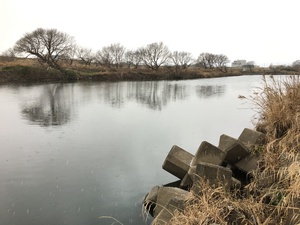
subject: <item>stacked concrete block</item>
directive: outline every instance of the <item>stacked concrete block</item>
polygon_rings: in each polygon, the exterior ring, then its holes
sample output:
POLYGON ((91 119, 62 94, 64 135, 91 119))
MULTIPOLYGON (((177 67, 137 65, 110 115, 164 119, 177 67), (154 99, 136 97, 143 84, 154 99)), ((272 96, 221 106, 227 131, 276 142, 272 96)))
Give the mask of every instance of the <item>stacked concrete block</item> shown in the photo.
POLYGON ((152 225, 164 225, 168 224, 173 217, 175 212, 178 211, 182 212, 184 210, 185 204, 185 200, 175 197, 171 199, 166 205, 159 213, 155 218, 153 222, 152 221, 152 225))
POLYGON ((146 209, 151 215, 151 216, 155 216, 154 215, 153 213, 156 205, 158 193, 158 190, 161 188, 158 186, 154 186, 150 191, 145 197, 143 203, 143 204, 146 209))
POLYGON ((251 148, 255 146, 256 145, 261 145, 265 143, 265 134, 262 133, 254 130, 248 129, 250 128, 245 128, 241 134, 240 135, 238 139, 238 140, 244 144, 248 147, 251 148))
POLYGON ((181 211, 181 213, 184 209, 184 201, 176 198, 172 198, 168 203, 165 208, 162 209, 158 215, 157 215, 152 223, 152 225, 164 225, 168 224, 173 217, 176 210, 177 211, 181 211))
POLYGON ((260 160, 260 156, 257 154, 250 154, 242 159, 236 163, 235 162, 235 167, 241 171, 242 171, 247 174, 251 173, 253 171, 258 168, 258 163, 260 160))
POLYGON ((176 145, 174 145, 171 149, 164 162, 162 168, 182 180, 187 173, 190 167, 191 162, 194 156, 192 154, 181 148, 176 145))
POLYGON ((236 139, 231 137, 224 134, 220 136, 219 144, 219 148, 226 152, 226 156, 224 160, 227 163, 231 165, 233 165, 251 153, 250 152, 249 150, 243 143, 236 139))
POLYGON ((193 183, 197 164, 204 162, 205 163, 209 163, 215 165, 221 165, 223 162, 226 156, 226 152, 210 143, 205 141, 203 141, 200 145, 191 163, 191 166, 187 173, 182 180, 180 187, 186 188, 192 186, 193 183))
POLYGON ((154 217, 155 217, 165 208, 166 208, 171 199, 175 199, 183 201, 189 196, 191 195, 191 193, 187 191, 183 190, 179 188, 167 187, 161 187, 160 189, 159 187, 157 194, 157 198, 156 205, 154 209, 154 217))
POLYGON ((160 187, 156 186, 149 192, 143 204, 152 210, 152 214, 155 218, 152 225, 168 224, 176 210, 183 211, 185 199, 191 194, 188 190, 197 194, 201 193, 198 183, 202 180, 209 183, 213 187, 218 187, 223 186, 229 190, 242 188, 245 183, 245 180, 241 180, 240 173, 244 175, 246 179, 246 175, 257 169, 258 163, 260 159, 259 155, 253 153, 257 146, 262 145, 265 140, 264 134, 246 128, 237 139, 224 134, 220 136, 218 147, 204 141, 200 145, 196 152, 195 156, 183 149, 175 145, 171 149, 166 158, 163 164, 162 168, 180 179, 177 183, 179 188, 175 187, 160 187))
POLYGON ((227 149, 235 143, 236 143, 237 139, 236 139, 224 134, 223 134, 220 136, 219 143, 218 147, 221 149, 226 152, 227 149))
POLYGON ((233 165, 245 157, 250 154, 248 148, 241 143, 235 142, 237 143, 235 143, 227 149, 226 150, 227 153, 225 158, 224 161, 229 164, 232 165, 233 165))
POLYGON ((248 174, 257 169, 260 158, 259 154, 254 154, 253 152, 258 151, 259 151, 259 147, 263 145, 265 143, 266 139, 265 134, 262 133, 257 131, 246 128, 245 128, 239 137, 238 140, 248 147, 248 149, 253 153, 245 157, 235 164, 235 167, 244 172, 248 174))
POLYGON ((189 189, 192 185, 193 184, 196 170, 196 166, 191 166, 189 170, 188 171, 188 172, 181 181, 180 186, 178 187, 185 189, 189 189))
POLYGON ((198 189, 198 185, 202 178, 205 182, 208 182, 210 186, 214 187, 214 188, 222 186, 224 186, 228 188, 231 186, 232 178, 232 171, 228 168, 208 163, 198 163, 196 167, 196 172, 195 174, 194 183, 191 189, 196 195, 202 191, 198 189))
POLYGON ((192 164, 193 166, 198 164, 199 163, 204 162, 216 165, 221 165, 223 162, 225 158, 226 154, 226 152, 210 143, 206 141, 203 141, 199 147, 196 153, 194 159, 193 157, 192 164))
POLYGON ((192 194, 187 191, 178 188, 172 187, 162 187, 154 186, 151 190, 146 196, 143 202, 145 207, 155 219, 152 223, 154 225, 166 224, 172 217, 176 209, 177 211, 183 211, 186 198, 192 194))
POLYGON ((215 146, 208 142, 204 141, 203 141, 199 147, 192 161, 192 166, 196 165, 199 163, 203 162, 212 164, 217 165, 221 165, 223 162, 226 156, 226 152, 219 148, 215 146))

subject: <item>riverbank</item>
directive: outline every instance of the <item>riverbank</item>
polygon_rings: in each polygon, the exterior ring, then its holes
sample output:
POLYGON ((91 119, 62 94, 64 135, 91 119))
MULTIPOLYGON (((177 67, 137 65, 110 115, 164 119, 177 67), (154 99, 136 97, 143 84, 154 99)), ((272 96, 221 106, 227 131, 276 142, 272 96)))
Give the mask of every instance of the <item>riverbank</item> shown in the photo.
POLYGON ((157 80, 177 80, 192 79, 209 78, 235 76, 257 74, 295 74, 297 71, 285 68, 280 68, 274 69, 257 67, 252 69, 232 68, 227 68, 226 72, 215 68, 211 69, 206 69, 195 67, 191 67, 184 70, 176 70, 172 67, 163 67, 156 71, 148 68, 125 68, 125 66, 121 68, 107 68, 94 65, 88 66, 84 66, 78 63, 74 63, 71 65, 65 65, 64 68, 67 73, 63 75, 60 71, 42 66, 36 59, 17 59, 10 62, 0 62, 0 84, 9 83, 40 82, 60 82, 84 80, 99 81, 134 81, 157 80))
POLYGON ((87 80, 92 81, 105 81, 109 82, 116 81, 135 81, 158 80, 176 80, 193 79, 217 77, 234 76, 238 76, 242 74, 236 71, 225 73, 215 70, 207 71, 192 69, 175 73, 165 68, 162 68, 158 71, 154 71, 145 68, 135 69, 120 69, 116 70, 114 69, 104 70, 93 68, 67 69, 68 74, 64 75, 58 71, 51 69, 46 69, 42 67, 36 67, 30 66, 18 65, 16 66, 9 66, 3 67, 0 71, 0 83, 33 82, 51 82, 87 80))
POLYGON ((260 154, 261 159, 258 164, 258 168, 251 174, 251 182, 245 186, 241 191, 230 192, 223 188, 212 188, 206 183, 199 183, 199 189, 202 194, 187 198, 187 206, 183 212, 176 211, 170 223, 173 225, 190 224, 220 224, 261 225, 265 224, 272 225, 295 225, 300 223, 300 155, 300 148, 300 76, 291 76, 279 81, 273 78, 264 80, 264 86, 262 94, 252 96, 249 100, 254 103, 255 107, 260 114, 256 125, 256 129, 265 133, 266 137, 266 144, 254 150, 253 154, 260 154))

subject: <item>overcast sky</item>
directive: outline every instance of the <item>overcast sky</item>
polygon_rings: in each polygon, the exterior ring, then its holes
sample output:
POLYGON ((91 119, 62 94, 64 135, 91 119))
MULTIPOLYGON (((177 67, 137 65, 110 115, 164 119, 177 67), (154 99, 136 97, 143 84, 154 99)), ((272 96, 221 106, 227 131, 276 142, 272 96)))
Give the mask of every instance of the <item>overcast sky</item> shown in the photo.
POLYGON ((128 49, 134 49, 155 42, 163 42, 172 51, 186 51, 192 53, 196 59, 200 53, 206 52, 227 55, 231 62, 238 59, 244 59, 248 61, 255 61, 258 65, 281 64, 289 64, 300 58, 300 0, 253 0, 249 1, 241 0, 101 0, 11 0, 0 0, 0 53, 14 46, 15 42, 27 32, 31 32, 37 28, 55 28, 74 37, 79 46, 90 48, 95 52, 105 46, 115 43, 120 43, 128 49))

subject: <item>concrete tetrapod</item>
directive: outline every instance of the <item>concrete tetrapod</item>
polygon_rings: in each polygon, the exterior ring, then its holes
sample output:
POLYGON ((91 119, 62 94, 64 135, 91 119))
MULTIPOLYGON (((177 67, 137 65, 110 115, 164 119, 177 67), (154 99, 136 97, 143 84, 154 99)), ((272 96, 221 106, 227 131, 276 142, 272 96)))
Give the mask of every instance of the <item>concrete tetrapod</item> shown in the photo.
POLYGON ((181 213, 184 209, 185 205, 185 200, 181 199, 179 199, 175 197, 176 198, 172 198, 167 204, 159 213, 152 222, 151 225, 165 225, 173 218, 175 211, 180 211, 181 213))
POLYGON ((208 163, 216 165, 221 165, 223 162, 226 156, 226 152, 210 143, 206 141, 203 141, 200 145, 192 161, 192 166, 196 165, 201 162, 202 162, 208 163))
POLYGON ((195 167, 198 163, 203 162, 212 164, 217 165, 221 165, 223 162, 226 156, 226 152, 210 143, 205 141, 203 141, 200 145, 191 163, 191 166, 188 172, 184 177, 181 182, 180 187, 185 188, 192 186, 194 178, 196 167, 195 167))
POLYGON ((187 173, 190 167, 191 162, 194 156, 190 153, 181 148, 176 145, 174 145, 171 149, 164 162, 162 168, 182 180, 187 173))
POLYGON ((231 137, 224 134, 220 136, 219 147, 221 149, 226 152, 226 156, 224 160, 227 163, 233 165, 237 162, 245 157, 250 154, 250 151, 243 143, 236 139, 231 137))
MULTIPOLYGON (((237 140, 236 139, 224 134, 220 136, 219 145, 217 147, 205 141, 202 142, 196 152, 195 156, 174 144, 166 158, 163 164, 162 168, 180 179, 179 181, 172 183, 172 187, 168 186, 161 187, 155 186, 146 196, 144 202, 144 206, 152 211, 151 214, 154 218, 152 225, 157 225, 168 224, 176 210, 183 211, 186 199, 193 193, 197 195, 201 192, 198 183, 202 180, 206 181, 213 187, 223 187, 227 189, 241 189, 248 181, 246 175, 257 169, 260 158, 258 154, 253 153, 257 146, 264 144, 265 137, 262 133, 245 128, 237 140)), ((299 212, 290 211, 290 214, 299 212)), ((235 215, 232 216, 236 219, 235 215)))
POLYGON ((241 142, 245 145, 250 148, 254 147, 256 145, 261 145, 265 143, 265 134, 262 133, 254 130, 248 129, 250 128, 245 128, 241 134, 240 135, 238 139, 241 142))
POLYGON ((232 180, 232 171, 228 168, 227 168, 220 166, 207 163, 198 163, 196 167, 196 171, 193 185, 191 189, 196 195, 202 191, 199 189, 198 185, 202 178, 203 180, 209 182, 210 186, 215 187, 223 186, 227 188, 230 188, 232 180))
POLYGON ((150 214, 151 216, 155 216, 153 214, 155 206, 156 206, 158 191, 160 187, 158 186, 154 186, 150 191, 145 197, 143 203, 143 204, 146 209, 150 214))
POLYGON ((184 201, 187 197, 191 195, 191 193, 187 191, 183 190, 179 188, 169 187, 160 187, 157 194, 157 198, 156 205, 154 209, 154 217, 155 217, 160 213, 163 208, 165 208, 171 199, 175 198, 178 200, 182 200, 184 201))

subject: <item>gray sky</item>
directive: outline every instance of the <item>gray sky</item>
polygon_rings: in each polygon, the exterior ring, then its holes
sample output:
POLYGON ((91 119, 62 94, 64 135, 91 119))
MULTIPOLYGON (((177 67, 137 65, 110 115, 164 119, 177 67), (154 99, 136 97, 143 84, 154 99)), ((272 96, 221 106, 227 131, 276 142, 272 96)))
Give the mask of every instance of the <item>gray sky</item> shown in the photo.
POLYGON ((120 43, 128 49, 134 49, 155 42, 163 42, 172 51, 186 51, 192 53, 196 59, 200 53, 206 52, 227 55, 231 61, 238 59, 244 59, 248 61, 254 61, 258 64, 267 66, 271 63, 275 64, 289 64, 300 58, 300 33, 299 29, 300 15, 300 0, 253 0, 249 1, 241 0, 102 0, 86 0, 82 1, 76 0, 0 0, 0 53, 13 46, 26 32, 30 32, 38 28, 55 28, 74 37, 79 46, 91 48, 95 52, 105 46, 115 43, 120 43))

